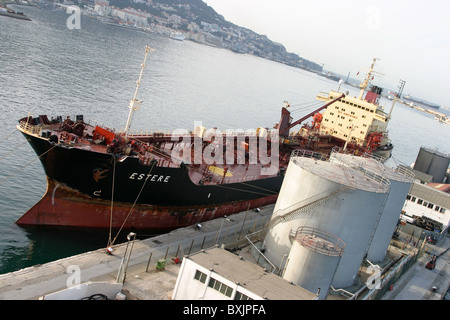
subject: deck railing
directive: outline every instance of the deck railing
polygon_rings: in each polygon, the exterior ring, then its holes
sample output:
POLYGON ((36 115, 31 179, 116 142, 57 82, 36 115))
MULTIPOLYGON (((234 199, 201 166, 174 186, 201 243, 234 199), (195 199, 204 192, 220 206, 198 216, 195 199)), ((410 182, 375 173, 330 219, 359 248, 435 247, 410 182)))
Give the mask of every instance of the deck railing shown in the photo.
MULTIPOLYGON (((350 165, 344 161, 342 161, 344 173, 350 177, 352 176, 350 170, 354 170, 362 173, 364 177, 368 178, 380 184, 382 192, 386 192, 389 190, 391 183, 389 179, 378 173, 374 171, 368 166, 362 162, 355 164, 350 165)), ((303 166, 306 159, 312 158, 319 161, 330 161, 331 158, 334 158, 334 153, 332 152, 329 156, 325 154, 320 153, 307 150, 294 150, 291 154, 290 160, 299 165, 303 166)), ((332 168, 326 169, 325 170, 322 166, 317 168, 313 167, 310 168, 313 173, 322 174, 327 170, 329 171, 330 175, 333 173, 332 168)), ((351 179, 348 179, 348 184, 354 187, 357 185, 356 182, 351 179)))
POLYGON ((324 255, 333 256, 341 256, 344 252, 345 247, 345 243, 341 239, 336 236, 332 234, 319 229, 314 228, 310 227, 302 226, 295 231, 291 229, 290 237, 294 238, 298 243, 312 251, 317 252, 324 255))
POLYGON ((26 121, 20 121, 19 126, 19 127, 21 130, 30 134, 36 135, 40 135, 41 131, 43 128, 43 126, 32 125, 26 121))

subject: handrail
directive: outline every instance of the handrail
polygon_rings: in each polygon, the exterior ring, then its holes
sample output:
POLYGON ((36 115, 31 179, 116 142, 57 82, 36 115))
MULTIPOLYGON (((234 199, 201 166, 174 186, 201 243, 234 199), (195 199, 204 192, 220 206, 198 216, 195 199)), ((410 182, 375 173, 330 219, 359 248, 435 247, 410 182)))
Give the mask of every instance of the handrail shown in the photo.
POLYGON ((26 121, 20 121, 19 123, 19 127, 21 130, 34 135, 40 135, 41 131, 43 127, 42 126, 34 125, 31 124, 26 121))
MULTIPOLYGON (((366 177, 371 179, 381 184, 386 191, 388 190, 391 184, 390 180, 383 175, 376 172, 365 163, 362 161, 357 161, 359 162, 349 160, 344 157, 339 157, 339 153, 338 152, 330 154, 330 159, 335 159, 337 160, 346 167, 362 173, 366 177)), ((379 166, 380 171, 384 171, 383 164, 378 160, 374 157, 368 157, 376 161, 374 162, 379 166)), ((347 154, 350 155, 352 154, 347 154)))
POLYGON ((302 157, 305 158, 314 158, 318 160, 324 161, 328 161, 329 160, 329 156, 325 154, 318 152, 313 151, 304 149, 296 149, 291 152, 290 159, 293 160, 294 160, 294 158, 302 157))
MULTIPOLYGON (((162 134, 165 136, 188 137, 196 134, 192 131, 187 130, 177 131, 179 129, 149 129, 151 130, 145 129, 138 129, 134 130, 129 130, 127 135, 140 136, 151 136, 154 134, 162 134)), ((237 130, 227 130, 223 131, 218 129, 211 129, 206 130, 215 130, 225 137, 229 136, 236 137, 261 137, 259 133, 255 130, 249 130, 245 131, 237 130)), ((271 130, 267 130, 267 137, 271 137, 271 130)), ((121 128, 120 132, 123 132, 123 128, 121 128)))
POLYGON ((411 180, 414 180, 415 176, 415 174, 412 170, 407 167, 402 166, 398 166, 393 170, 396 172, 402 175, 411 180))
POLYGON ((274 273, 275 269, 276 271, 276 266, 258 249, 249 238, 251 236, 257 233, 261 232, 261 230, 254 232, 245 236, 245 237, 247 240, 258 252, 272 267, 273 268, 271 273, 274 273))
POLYGON ((336 289, 332 286, 329 287, 335 292, 342 292, 341 295, 345 296, 350 299, 352 299, 354 296, 354 294, 341 288, 340 289, 336 289))
POLYGON ((345 245, 344 241, 335 235, 322 230, 305 226, 301 226, 303 227, 299 227, 295 233, 294 237, 297 242, 303 246, 313 251, 324 255, 333 256, 342 256, 344 252, 345 245))
MULTIPOLYGON (((291 154, 290 160, 297 164, 298 159, 305 158, 312 158, 323 161, 329 161, 333 156, 333 152, 329 156, 325 154, 307 150, 301 150, 294 150, 291 154)), ((386 191, 389 189, 391 183, 390 180, 379 174, 367 168, 363 167, 362 163, 358 165, 358 171, 362 172, 364 176, 369 178, 381 184, 386 191)), ((345 167, 349 167, 347 162, 345 167)), ((344 163, 346 162, 339 159, 344 163)))
POLYGON ((279 223, 281 220, 288 221, 302 213, 309 210, 314 207, 336 195, 350 188, 348 186, 332 191, 326 191, 295 203, 286 208, 277 210, 273 215, 278 215, 270 221, 268 227, 272 227, 279 223))

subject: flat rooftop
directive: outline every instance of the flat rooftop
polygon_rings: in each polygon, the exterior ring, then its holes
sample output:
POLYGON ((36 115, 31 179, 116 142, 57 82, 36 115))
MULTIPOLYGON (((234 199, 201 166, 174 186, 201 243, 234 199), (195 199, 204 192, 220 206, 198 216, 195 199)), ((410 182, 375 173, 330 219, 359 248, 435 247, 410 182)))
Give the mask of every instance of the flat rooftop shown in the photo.
POLYGON ((211 270, 223 277, 239 285, 256 294, 269 300, 312 300, 317 298, 317 295, 276 275, 269 272, 257 265, 248 261, 242 259, 238 256, 221 248, 217 247, 201 251, 191 255, 186 258, 202 266, 211 270))

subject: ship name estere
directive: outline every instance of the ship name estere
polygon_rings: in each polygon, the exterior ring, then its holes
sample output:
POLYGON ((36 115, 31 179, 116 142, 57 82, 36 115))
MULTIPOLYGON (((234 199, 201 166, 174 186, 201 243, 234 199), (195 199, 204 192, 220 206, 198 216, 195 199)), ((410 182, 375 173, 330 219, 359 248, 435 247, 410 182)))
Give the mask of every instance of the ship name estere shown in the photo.
POLYGON ((135 172, 130 175, 129 179, 134 180, 141 180, 148 176, 148 181, 157 182, 162 182, 166 183, 169 182, 170 176, 159 175, 155 175, 142 173, 140 174, 135 172))

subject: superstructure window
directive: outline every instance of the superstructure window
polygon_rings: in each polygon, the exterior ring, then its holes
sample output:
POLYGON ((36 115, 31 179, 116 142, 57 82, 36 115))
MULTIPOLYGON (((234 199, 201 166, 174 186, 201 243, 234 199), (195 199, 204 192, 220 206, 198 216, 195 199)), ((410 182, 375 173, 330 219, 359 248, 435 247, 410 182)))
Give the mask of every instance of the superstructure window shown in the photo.
POLYGON ((445 208, 441 208, 439 212, 444 214, 446 210, 445 208))
POLYGON ((428 208, 432 209, 434 206, 434 204, 430 203, 428 203, 428 208))
POLYGON ((232 288, 213 278, 210 278, 208 285, 210 287, 217 291, 218 291, 226 296, 231 297, 233 290, 232 288))
POLYGON ((238 291, 236 294, 234 301, 235 300, 253 300, 253 299, 242 293, 238 291))
POLYGON ((205 283, 207 278, 207 275, 203 273, 198 270, 197 269, 194 277, 194 279, 195 279, 201 282, 201 283, 205 283))
POLYGON ((422 199, 418 199, 417 203, 420 204, 424 203, 423 202, 423 200, 422 199))
POLYGON ((435 206, 435 211, 439 211, 440 207, 439 206, 435 206))

